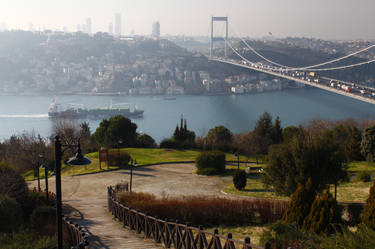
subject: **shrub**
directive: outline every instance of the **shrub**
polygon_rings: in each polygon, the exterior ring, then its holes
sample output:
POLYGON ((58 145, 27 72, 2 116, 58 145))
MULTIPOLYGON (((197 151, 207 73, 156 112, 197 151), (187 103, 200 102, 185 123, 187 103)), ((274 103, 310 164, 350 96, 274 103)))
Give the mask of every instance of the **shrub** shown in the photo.
POLYGON ((342 232, 333 234, 332 236, 328 236, 321 240, 321 248, 332 249, 347 249, 370 248, 375 248, 375 231, 370 228, 363 225, 359 225, 356 231, 352 232, 346 228, 341 228, 342 232))
POLYGON ((19 201, 26 197, 28 190, 27 185, 25 181, 21 175, 11 168, 1 164, 0 169, 0 194, 6 195, 19 201))
POLYGON ((233 178, 233 183, 236 189, 239 190, 243 190, 241 189, 245 188, 247 181, 247 176, 245 171, 241 170, 237 170, 234 175, 233 178))
POLYGON ((0 232, 8 233, 16 230, 18 227, 22 222, 22 210, 19 203, 13 198, 11 198, 8 196, 4 195, 0 195, 0 232))
MULTIPOLYGON (((57 249, 57 238, 55 237, 42 236, 35 232, 28 230, 23 230, 19 232, 11 234, 0 234, 0 241, 1 249, 21 249, 19 248, 26 249, 57 249)), ((69 249, 70 247, 64 243, 63 248, 65 249, 69 249)))
POLYGON ((375 180, 369 192, 369 196, 366 202, 363 213, 362 214, 362 222, 369 227, 375 230, 375 180))
POLYGON ((340 223, 340 215, 338 207, 337 202, 331 195, 328 190, 324 190, 322 194, 317 195, 311 207, 310 213, 306 218, 303 224, 302 228, 307 231, 319 234, 326 233, 334 233, 335 229, 334 225, 340 223))
POLYGON ((30 218, 30 222, 33 229, 40 232, 41 234, 45 234, 52 235, 55 233, 56 221, 56 210, 54 207, 48 206, 38 206, 32 213, 30 218))
POLYGON ((121 168, 126 167, 128 166, 131 159, 130 155, 126 152, 124 151, 120 151, 120 153, 117 151, 110 151, 108 157, 108 164, 111 166, 117 166, 121 168))
POLYGON ((371 174, 369 172, 363 171, 361 172, 357 175, 357 179, 360 181, 365 182, 370 182, 371 180, 371 174))
POLYGON ((52 206, 55 204, 55 200, 50 200, 52 199, 47 200, 44 192, 29 191, 27 196, 24 198, 20 204, 23 212, 24 218, 25 221, 29 221, 30 216, 36 207, 40 206, 52 206))
POLYGON ((261 244, 264 244, 265 242, 269 242, 272 244, 272 248, 294 248, 298 249, 315 248, 320 248, 318 244, 319 242, 317 236, 305 232, 300 230, 297 224, 294 223, 290 224, 284 224, 280 221, 277 221, 269 226, 265 231, 261 234, 260 239, 261 244))
POLYGON ((225 155, 223 152, 217 151, 205 151, 198 155, 196 159, 196 168, 199 170, 197 171, 209 168, 214 169, 216 170, 216 174, 219 173, 223 172, 225 169, 225 155))
POLYGON ((156 148, 157 146, 155 141, 150 135, 146 134, 142 134, 137 137, 137 147, 144 148, 156 148))
POLYGON ((289 204, 283 216, 283 223, 288 224, 296 223, 298 226, 302 226, 305 219, 308 215, 315 197, 315 192, 312 187, 311 180, 310 178, 305 185, 299 184, 299 185, 295 193, 291 197, 289 204))
POLYGON ((245 224, 274 222, 275 220, 279 219, 286 206, 286 202, 282 201, 264 200, 234 200, 225 198, 201 197, 166 198, 158 199, 155 196, 147 193, 124 192, 119 195, 119 199, 122 204, 145 213, 152 216, 156 216, 162 219, 178 220, 182 223, 190 223, 196 226, 200 225, 209 226, 223 225, 230 226, 245 224))
POLYGON ((168 138, 164 139, 163 139, 160 144, 160 148, 161 148, 178 149, 179 147, 179 143, 176 141, 172 139, 168 138))
POLYGON ((199 169, 195 172, 199 175, 205 175, 209 176, 216 175, 218 173, 216 169, 214 168, 206 168, 202 169, 199 169))

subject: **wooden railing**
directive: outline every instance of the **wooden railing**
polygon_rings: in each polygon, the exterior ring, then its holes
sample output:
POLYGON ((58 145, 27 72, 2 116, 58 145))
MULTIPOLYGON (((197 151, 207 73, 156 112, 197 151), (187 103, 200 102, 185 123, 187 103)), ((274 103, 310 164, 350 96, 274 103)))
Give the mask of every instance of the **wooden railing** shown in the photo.
POLYGON ((119 188, 108 187, 108 207, 110 212, 125 226, 139 233, 143 233, 146 238, 154 240, 157 243, 162 243, 165 248, 184 249, 271 249, 271 244, 267 242, 263 248, 252 244, 250 238, 246 237, 243 241, 233 239, 231 232, 226 236, 219 234, 217 228, 214 232, 203 230, 203 227, 196 227, 160 219, 150 216, 138 211, 125 206, 117 200, 117 195, 119 188))
POLYGON ((64 240, 68 242, 72 249, 83 249, 88 248, 89 242, 87 233, 86 233, 84 228, 70 221, 68 217, 64 216, 63 219, 63 234, 64 240))

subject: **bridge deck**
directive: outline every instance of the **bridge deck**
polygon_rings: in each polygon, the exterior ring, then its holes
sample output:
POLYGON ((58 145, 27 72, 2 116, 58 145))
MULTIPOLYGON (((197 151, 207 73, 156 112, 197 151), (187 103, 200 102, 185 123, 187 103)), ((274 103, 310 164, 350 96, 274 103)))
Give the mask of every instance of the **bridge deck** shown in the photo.
POLYGON ((240 63, 235 62, 217 58, 211 58, 208 60, 229 64, 245 68, 272 75, 278 77, 283 78, 301 83, 307 85, 319 88, 328 91, 338 94, 342 95, 359 100, 365 102, 372 104, 375 104, 375 99, 369 98, 359 95, 347 92, 317 83, 313 82, 309 82, 309 81, 287 75, 285 75, 278 73, 254 67, 240 63))

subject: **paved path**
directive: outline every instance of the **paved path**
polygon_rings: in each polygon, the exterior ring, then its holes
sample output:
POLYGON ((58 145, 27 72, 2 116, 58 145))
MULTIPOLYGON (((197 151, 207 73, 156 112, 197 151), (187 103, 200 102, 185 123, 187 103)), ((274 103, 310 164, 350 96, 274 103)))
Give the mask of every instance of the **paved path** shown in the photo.
MULTIPOLYGON (((75 217, 75 222, 80 224, 87 228, 90 234, 90 248, 131 249, 149 249, 162 248, 161 244, 156 244, 149 240, 144 240, 142 236, 126 228, 123 228, 121 224, 113 219, 107 208, 107 194, 106 190, 107 186, 114 185, 121 182, 129 181, 129 174, 128 170, 118 170, 120 171, 107 172, 95 174, 69 177, 63 177, 62 182, 63 202, 72 207, 70 216, 75 217)), ((158 196, 218 195, 221 195, 220 191, 223 187, 223 183, 219 178, 215 177, 200 176, 193 174, 195 167, 191 164, 178 164, 174 165, 159 165, 140 168, 133 170, 133 190, 139 192, 145 192, 152 193, 158 196)), ((54 192, 54 179, 51 178, 49 184, 54 192)), ((42 181, 42 188, 44 188, 44 181, 42 181)), ((31 184, 35 186, 35 182, 31 184)))

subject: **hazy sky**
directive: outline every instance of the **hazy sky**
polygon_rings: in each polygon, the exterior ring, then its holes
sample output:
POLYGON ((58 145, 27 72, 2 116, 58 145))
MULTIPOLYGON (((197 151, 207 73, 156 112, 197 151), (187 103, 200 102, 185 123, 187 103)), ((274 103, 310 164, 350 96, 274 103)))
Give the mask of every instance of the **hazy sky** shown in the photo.
MULTIPOLYGON (((0 0, 0 24, 5 22, 8 29, 28 29, 31 22, 35 29, 44 28, 61 30, 65 26, 71 31, 76 31, 77 24, 83 24, 88 17, 92 18, 93 31, 108 31, 108 24, 114 21, 114 13, 122 13, 123 34, 130 34, 132 29, 137 34, 150 34, 152 22, 158 20, 160 21, 162 35, 168 34, 177 35, 209 35, 209 21, 211 16, 228 16, 230 21, 230 35, 244 35, 252 37, 260 37, 265 36, 270 32, 276 37, 295 36, 313 37, 327 39, 375 39, 375 0, 369 0, 225 0, 99 0, 0 0)), ((219 24, 215 30, 223 32, 222 28, 219 24)))

